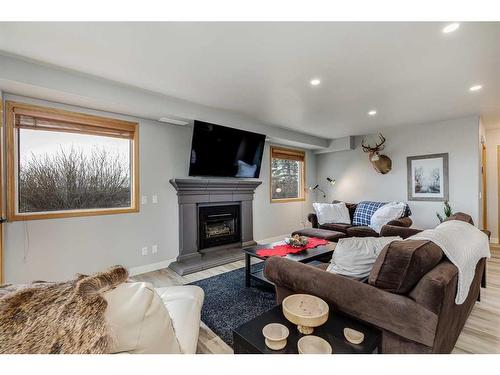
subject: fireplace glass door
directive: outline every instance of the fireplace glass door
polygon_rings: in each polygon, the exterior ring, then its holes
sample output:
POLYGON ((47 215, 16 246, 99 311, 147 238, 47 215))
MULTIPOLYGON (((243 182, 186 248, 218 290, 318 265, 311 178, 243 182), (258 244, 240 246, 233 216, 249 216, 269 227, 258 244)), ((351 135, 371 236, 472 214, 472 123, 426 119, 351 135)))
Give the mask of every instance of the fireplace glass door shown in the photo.
POLYGON ((240 205, 220 205, 218 206, 203 206, 199 207, 199 249, 203 249, 222 245, 240 242, 241 238, 240 227, 240 205))

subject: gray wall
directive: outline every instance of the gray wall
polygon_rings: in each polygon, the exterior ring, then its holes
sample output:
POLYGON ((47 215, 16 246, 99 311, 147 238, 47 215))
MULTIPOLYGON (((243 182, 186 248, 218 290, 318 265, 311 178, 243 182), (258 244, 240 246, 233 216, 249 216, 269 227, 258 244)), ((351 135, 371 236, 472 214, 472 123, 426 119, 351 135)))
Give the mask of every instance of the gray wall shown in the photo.
MULTIPOLYGON (((479 197, 479 119, 476 115, 471 117, 408 127, 381 129, 387 140, 384 153, 392 159, 393 167, 388 174, 382 175, 374 171, 368 159, 368 155, 363 152, 360 145, 362 139, 356 136, 356 150, 317 155, 317 174, 320 181, 328 175, 338 180, 331 192, 329 198, 355 202, 366 200, 390 201, 395 200, 407 201, 407 183, 406 156, 411 156, 438 153, 449 153, 449 171, 450 203, 454 209, 469 213, 473 216, 475 222, 478 223, 479 197)), ((413 213, 414 227, 429 228, 437 224, 436 211, 442 212, 442 202, 423 202, 409 201, 413 213)))
MULTIPOLYGON (((266 145, 260 175, 260 179, 264 182, 257 190, 254 200, 254 235, 257 240, 267 238, 278 235, 289 234, 294 230, 310 224, 307 221, 307 215, 312 209, 312 203, 316 198, 314 194, 310 194, 306 190, 306 202, 270 203, 270 188, 269 184, 270 180, 269 175, 270 174, 269 145, 266 145)), ((306 186, 316 185, 316 156, 310 151, 306 151, 306 186)))
MULTIPOLYGON (((178 255, 178 215, 177 198, 174 188, 168 183, 169 179, 187 177, 192 128, 188 127, 178 127, 147 120, 47 102, 4 94, 4 99, 45 105, 89 113, 136 121, 140 123, 140 185, 141 195, 148 195, 148 204, 141 207, 140 213, 61 219, 39 220, 7 223, 5 227, 4 258, 5 281, 15 283, 37 279, 58 280, 72 277, 77 272, 85 273, 97 271, 111 265, 121 264, 127 267, 136 267, 171 260, 178 255), (159 195, 159 205, 150 204, 153 193, 159 195), (148 245, 149 254, 142 257, 140 249, 148 245), (158 244, 158 254, 151 255, 152 244, 158 244)), ((267 145, 261 171, 262 184, 257 190, 254 203, 254 236, 258 239, 284 234, 302 226, 302 218, 309 210, 306 203, 269 204, 269 146, 267 145)), ((307 152, 307 175, 311 185, 315 179, 315 156, 307 152)))

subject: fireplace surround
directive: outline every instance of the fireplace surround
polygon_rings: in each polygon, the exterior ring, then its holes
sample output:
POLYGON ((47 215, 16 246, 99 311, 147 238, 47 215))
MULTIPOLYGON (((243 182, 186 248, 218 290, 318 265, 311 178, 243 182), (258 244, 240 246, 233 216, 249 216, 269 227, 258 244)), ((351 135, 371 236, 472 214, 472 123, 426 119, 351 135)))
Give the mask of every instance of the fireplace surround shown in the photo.
POLYGON ((179 274, 184 275, 220 265, 243 259, 242 248, 252 246, 256 244, 253 238, 253 214, 252 210, 254 191, 262 182, 258 180, 229 178, 223 179, 187 178, 189 179, 173 179, 169 181, 177 191, 179 211, 179 254, 175 262, 171 263, 169 267, 179 274))

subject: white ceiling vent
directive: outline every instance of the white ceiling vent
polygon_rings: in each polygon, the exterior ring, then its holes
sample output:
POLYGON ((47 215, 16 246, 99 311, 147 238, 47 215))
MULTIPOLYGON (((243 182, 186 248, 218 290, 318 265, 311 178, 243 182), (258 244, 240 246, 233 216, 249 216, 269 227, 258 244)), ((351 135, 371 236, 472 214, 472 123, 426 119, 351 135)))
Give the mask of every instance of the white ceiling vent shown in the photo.
POLYGON ((158 121, 171 124, 182 126, 185 126, 189 124, 189 122, 184 120, 175 119, 166 117, 160 117, 158 121))

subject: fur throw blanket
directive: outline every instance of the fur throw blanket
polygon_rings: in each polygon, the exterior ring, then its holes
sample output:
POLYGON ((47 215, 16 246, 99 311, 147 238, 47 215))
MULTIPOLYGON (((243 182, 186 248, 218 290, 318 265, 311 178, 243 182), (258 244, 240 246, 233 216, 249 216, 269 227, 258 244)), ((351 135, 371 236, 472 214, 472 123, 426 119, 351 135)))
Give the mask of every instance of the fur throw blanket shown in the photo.
POLYGON ((80 275, 74 280, 59 283, 37 282, 28 285, 16 286, 10 285, 0 286, 0 354, 53 354, 57 353, 66 354, 100 354, 109 352, 111 339, 106 326, 104 315, 107 305, 106 300, 102 297, 102 293, 113 288, 126 281, 128 277, 128 273, 126 269, 120 266, 116 266, 104 272, 95 274, 90 276, 80 275))

